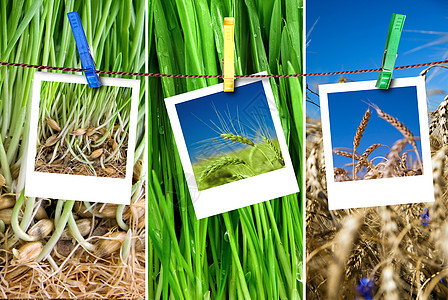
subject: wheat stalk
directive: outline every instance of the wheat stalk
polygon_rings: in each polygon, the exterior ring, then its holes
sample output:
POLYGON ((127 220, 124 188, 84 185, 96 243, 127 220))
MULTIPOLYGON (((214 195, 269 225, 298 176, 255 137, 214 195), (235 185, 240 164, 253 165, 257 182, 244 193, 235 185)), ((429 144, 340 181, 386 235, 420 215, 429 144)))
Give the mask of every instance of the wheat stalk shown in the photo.
POLYGON ((387 155, 386 158, 387 160, 383 168, 383 177, 393 177, 392 171, 395 170, 395 166, 396 166, 398 161, 400 161, 400 154, 408 142, 409 141, 405 138, 406 139, 401 139, 395 142, 390 151, 387 155))
POLYGON ((398 296, 397 285, 394 278, 394 273, 393 268, 392 266, 388 266, 383 269, 382 276, 382 284, 381 288, 385 291, 384 292, 385 299, 396 300, 400 299, 399 298, 398 296))
POLYGON ((306 164, 307 168, 306 169, 306 174, 307 182, 309 183, 310 191, 314 196, 324 189, 322 185, 322 176, 320 172, 322 172, 322 168, 319 167, 325 164, 319 165, 319 159, 318 155, 324 151, 319 151, 317 147, 321 146, 322 142, 316 144, 314 148, 313 146, 311 152, 307 156, 308 158, 306 164))
POLYGON ((377 149, 381 146, 386 146, 382 144, 373 144, 367 148, 361 156, 355 168, 355 173, 357 173, 363 165, 367 165, 369 168, 373 169, 374 167, 370 161, 367 158, 373 151, 377 149))
POLYGON ((280 151, 281 150, 277 148, 271 140, 263 136, 262 137, 263 141, 267 144, 270 149, 275 153, 275 157, 279 162, 282 166, 285 166, 284 160, 282 155, 280 151))
POLYGON ((360 141, 366 128, 369 121, 371 115, 369 107, 365 113, 361 122, 357 129, 354 139, 353 144, 353 180, 356 180, 355 164, 355 160, 354 155, 355 157, 356 150, 360 143, 360 141))
POLYGON ((205 168, 202 172, 199 181, 203 181, 207 179, 215 172, 223 168, 232 165, 246 164, 243 160, 226 156, 219 159, 215 161, 210 165, 205 168))
POLYGON ((381 178, 381 172, 379 171, 375 168, 376 169, 370 169, 365 175, 363 179, 365 180, 381 178))
POLYGON ((367 109, 360 124, 357 129, 354 139, 353 143, 354 151, 352 152, 355 152, 360 143, 360 141, 366 128, 368 123, 371 116, 370 109, 367 109))
POLYGON ((350 178, 347 173, 345 169, 341 168, 334 168, 334 173, 335 177, 338 176, 342 176, 343 178, 344 179, 348 181, 349 179, 350 181, 350 178))
POLYGON ((362 215, 354 215, 348 217, 343 220, 343 225, 341 229, 336 236, 334 243, 335 247, 334 256, 334 262, 330 266, 328 270, 329 277, 328 280, 328 299, 339 299, 338 291, 340 291, 340 286, 345 267, 345 263, 352 248, 358 236, 359 228, 361 225, 362 215))
POLYGON ((437 131, 439 124, 438 125, 439 120, 437 111, 430 114, 431 118, 431 120, 429 126, 429 135, 431 136, 437 131))
POLYGON ((334 150, 333 152, 338 155, 343 156, 349 158, 353 158, 358 161, 361 159, 359 155, 340 150, 334 150))
POLYGON ((400 168, 402 168, 404 170, 408 169, 407 168, 407 162, 408 152, 404 152, 401 157, 400 160, 401 160, 400 164, 400 168))
POLYGON ((228 140, 240 143, 249 145, 253 147, 254 146, 255 146, 254 142, 247 138, 240 135, 238 135, 231 133, 227 133, 225 134, 221 134, 221 138, 222 137, 228 140))
POLYGON ((422 163, 417 148, 414 135, 412 133, 403 123, 396 118, 388 114, 383 111, 377 106, 373 104, 371 104, 372 106, 376 111, 379 116, 386 121, 396 128, 407 140, 412 146, 416 155, 418 161, 420 165, 420 167, 422 167, 422 163))
MULTIPOLYGON (((431 219, 432 219, 434 223, 440 223, 441 220, 445 220, 446 213, 445 212, 445 208, 443 204, 443 196, 446 192, 445 165, 447 152, 446 147, 441 147, 432 158, 433 183, 434 189, 434 193, 435 201, 429 206, 431 219)), ((441 232, 440 229, 436 229, 431 233, 433 241, 439 241, 441 232)))
MULTIPOLYGON (((443 146, 448 145, 448 95, 440 104, 436 111, 434 112, 435 118, 433 119, 435 124, 437 124, 439 131, 442 136, 443 146)), ((430 129, 434 130, 435 125, 430 127, 430 129)), ((431 126, 433 123, 434 122, 431 122, 431 126)))

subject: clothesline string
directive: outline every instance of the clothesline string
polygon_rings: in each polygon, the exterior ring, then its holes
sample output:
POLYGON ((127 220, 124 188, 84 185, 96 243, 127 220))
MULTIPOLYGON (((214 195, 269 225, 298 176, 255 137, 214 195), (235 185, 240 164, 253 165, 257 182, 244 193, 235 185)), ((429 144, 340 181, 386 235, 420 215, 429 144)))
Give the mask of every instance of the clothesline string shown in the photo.
MULTIPOLYGON (((255 74, 249 75, 235 75, 235 78, 277 78, 300 77, 322 76, 351 74, 360 73, 368 73, 381 71, 380 67, 375 69, 370 69, 346 71, 300 74, 275 74, 259 75, 255 74)), ((103 74, 129 76, 161 77, 190 78, 221 78, 223 75, 197 75, 175 74, 144 73, 140 72, 125 72, 109 71, 97 70, 96 73, 103 74)), ((83 72, 83 68, 70 68, 62 67, 44 66, 20 63, 0 62, 0 65, 7 66, 11 66, 27 68, 32 68, 40 70, 53 70, 71 72, 83 72)), ((417 64, 395 67, 394 70, 398 70, 415 68, 436 65, 448 63, 448 60, 417 64)))

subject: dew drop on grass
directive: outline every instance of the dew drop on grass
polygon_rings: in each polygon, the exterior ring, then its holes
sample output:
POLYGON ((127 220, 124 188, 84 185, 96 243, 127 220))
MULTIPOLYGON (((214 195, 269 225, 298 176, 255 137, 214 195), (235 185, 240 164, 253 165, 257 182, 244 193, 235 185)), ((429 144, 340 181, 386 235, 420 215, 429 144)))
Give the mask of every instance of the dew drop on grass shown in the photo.
POLYGON ((297 265, 296 274, 296 280, 300 282, 303 282, 303 264, 300 260, 300 263, 297 258, 296 261, 296 267, 297 265))
POLYGON ((161 240, 161 231, 159 230, 154 230, 156 229, 152 230, 157 239, 157 240, 161 242, 162 238, 161 240))
POLYGON ((249 282, 251 278, 251 272, 250 271, 245 274, 245 278, 246 282, 249 282))
POLYGON ((227 242, 231 241, 230 240, 230 236, 228 232, 226 231, 224 235, 224 240, 227 242))

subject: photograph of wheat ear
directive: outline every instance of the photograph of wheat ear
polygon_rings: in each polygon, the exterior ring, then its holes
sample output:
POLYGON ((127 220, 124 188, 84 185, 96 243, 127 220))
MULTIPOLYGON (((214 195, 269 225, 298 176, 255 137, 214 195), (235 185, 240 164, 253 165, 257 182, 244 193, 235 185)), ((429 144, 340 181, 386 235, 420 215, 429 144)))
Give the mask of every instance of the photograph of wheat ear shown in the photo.
POLYGON ((196 181, 199 191, 241 180, 286 167, 280 147, 272 118, 261 82, 238 87, 233 93, 221 92, 196 99, 176 104, 176 108, 196 181))
POLYGON ((334 178, 336 182, 422 175, 423 170, 419 129, 418 102, 415 93, 415 87, 400 87, 390 91, 376 90, 371 90, 329 94, 328 97, 333 157, 334 178), (395 93, 397 97, 391 97, 391 93, 395 93))
POLYGON ((41 88, 41 97, 39 105, 39 117, 37 139, 37 153, 35 160, 34 170, 40 172, 116 178, 125 178, 129 131, 130 112, 132 89, 127 87, 105 86, 95 89, 91 89, 85 84, 43 81, 41 88))

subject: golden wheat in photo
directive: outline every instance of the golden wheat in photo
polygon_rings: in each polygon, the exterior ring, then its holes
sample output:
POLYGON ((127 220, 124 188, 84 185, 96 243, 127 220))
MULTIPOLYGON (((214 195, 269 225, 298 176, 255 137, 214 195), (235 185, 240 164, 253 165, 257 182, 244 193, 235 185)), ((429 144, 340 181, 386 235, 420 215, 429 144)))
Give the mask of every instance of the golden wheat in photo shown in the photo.
POLYGON ((368 108, 365 112, 357 129, 353 139, 353 149, 349 151, 338 149, 333 149, 333 154, 343 157, 352 158, 352 162, 341 167, 334 167, 335 182, 358 180, 363 180, 394 177, 414 176, 423 174, 423 169, 420 154, 416 142, 419 137, 414 136, 412 132, 398 119, 380 109, 377 105, 370 103, 368 108), (402 134, 402 138, 397 140, 391 145, 386 145, 382 140, 372 143, 361 152, 357 152, 359 145, 368 126, 372 114, 370 107, 374 110, 379 117, 388 123, 402 134), (375 151, 381 147, 387 149, 385 156, 378 156, 372 155, 375 151), (410 150, 415 154, 414 159, 408 159, 408 154, 410 150), (412 146, 412 150, 404 148, 408 145, 412 146))

